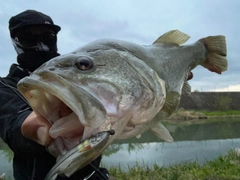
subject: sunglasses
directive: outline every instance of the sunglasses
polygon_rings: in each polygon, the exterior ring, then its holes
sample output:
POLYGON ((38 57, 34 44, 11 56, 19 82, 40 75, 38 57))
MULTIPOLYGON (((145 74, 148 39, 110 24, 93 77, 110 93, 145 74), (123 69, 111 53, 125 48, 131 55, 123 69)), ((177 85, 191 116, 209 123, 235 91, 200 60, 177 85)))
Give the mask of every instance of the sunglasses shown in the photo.
POLYGON ((42 43, 49 46, 56 44, 57 40, 56 34, 52 33, 36 34, 35 35, 28 33, 22 33, 18 35, 17 38, 21 45, 27 48, 30 48, 35 46, 39 43, 41 42, 42 43))

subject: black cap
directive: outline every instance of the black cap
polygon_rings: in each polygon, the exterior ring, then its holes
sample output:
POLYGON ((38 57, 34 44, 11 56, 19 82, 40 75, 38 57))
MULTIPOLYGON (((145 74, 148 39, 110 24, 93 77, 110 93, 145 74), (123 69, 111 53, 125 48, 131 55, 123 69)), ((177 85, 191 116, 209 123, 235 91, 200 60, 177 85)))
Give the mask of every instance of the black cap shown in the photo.
POLYGON ((56 25, 54 25, 54 23, 50 16, 44 14, 40 12, 33 10, 27 10, 23 12, 18 14, 17 15, 10 18, 9 23, 9 28, 11 36, 13 36, 15 32, 16 32, 22 28, 24 27, 31 26, 43 26, 47 27, 51 29, 57 34, 61 29, 61 27, 56 25))

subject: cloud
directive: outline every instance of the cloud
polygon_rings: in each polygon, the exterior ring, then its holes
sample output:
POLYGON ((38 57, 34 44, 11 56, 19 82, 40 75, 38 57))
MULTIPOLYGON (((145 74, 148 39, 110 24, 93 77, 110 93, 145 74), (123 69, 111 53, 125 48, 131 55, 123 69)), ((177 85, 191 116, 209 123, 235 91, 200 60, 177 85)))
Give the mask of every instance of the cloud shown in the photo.
POLYGON ((236 84, 238 85, 232 85, 222 88, 217 89, 213 89, 212 91, 223 92, 234 92, 239 91, 240 87, 240 84, 236 84))
POLYGON ((67 53, 75 49, 92 41, 102 38, 113 38, 125 40, 136 43, 146 45, 152 44, 159 36, 168 31, 174 29, 178 29, 191 36, 186 44, 194 43, 199 39, 208 36, 218 35, 220 34, 225 35, 227 39, 229 70, 221 75, 214 74, 203 68, 199 67, 194 70, 194 79, 190 81, 193 89, 199 89, 210 90, 214 87, 222 88, 240 84, 237 77, 239 76, 239 60, 240 56, 239 51, 239 45, 240 39, 238 35, 240 31, 239 16, 240 1, 236 0, 227 1, 223 0, 214 1, 202 0, 184 0, 180 1, 176 0, 162 1, 135 0, 127 1, 116 1, 106 0, 102 1, 92 0, 85 1, 71 0, 70 2, 53 0, 49 1, 45 0, 40 1, 18 0, 0 1, 1 10, 0 15, 0 36, 1 40, 0 47, 0 76, 4 76, 8 73, 8 69, 11 64, 16 61, 16 54, 11 44, 8 32, 8 21, 10 17, 18 13, 27 9, 35 9, 43 12, 51 16, 56 24, 60 25, 63 29, 59 32, 58 39, 58 47, 61 54, 67 53))

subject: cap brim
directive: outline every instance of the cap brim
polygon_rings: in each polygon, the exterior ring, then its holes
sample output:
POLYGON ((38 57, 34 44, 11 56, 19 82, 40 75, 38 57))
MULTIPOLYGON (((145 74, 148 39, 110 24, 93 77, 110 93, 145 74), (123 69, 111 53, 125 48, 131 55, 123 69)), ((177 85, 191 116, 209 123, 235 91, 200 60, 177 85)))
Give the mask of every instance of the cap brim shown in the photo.
POLYGON ((49 28, 54 30, 56 34, 57 33, 61 30, 61 27, 56 25, 48 24, 44 24, 39 26, 44 26, 49 27, 49 28))
POLYGON ((27 28, 25 27, 37 26, 46 27, 53 30, 56 34, 61 30, 61 27, 57 25, 47 24, 27 24, 29 25, 22 26, 18 28, 16 28, 11 31, 11 35, 14 35, 16 32, 21 30, 22 29, 27 28))

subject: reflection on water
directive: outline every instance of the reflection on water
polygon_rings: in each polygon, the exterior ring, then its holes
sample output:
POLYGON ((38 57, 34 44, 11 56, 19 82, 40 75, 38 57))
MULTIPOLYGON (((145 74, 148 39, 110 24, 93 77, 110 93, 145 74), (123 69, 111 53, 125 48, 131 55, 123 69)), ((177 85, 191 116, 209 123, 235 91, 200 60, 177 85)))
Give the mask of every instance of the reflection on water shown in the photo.
MULTIPOLYGON (((136 165, 136 162, 140 166, 146 167, 146 166, 150 167, 155 164, 162 166, 166 166, 187 161, 193 161, 197 160, 200 164, 208 160, 212 160, 216 158, 220 155, 224 155, 231 149, 235 148, 240 147, 240 138, 238 139, 212 140, 196 141, 183 141, 171 143, 160 142, 156 142, 136 144, 119 144, 118 147, 119 151, 115 153, 109 155, 105 155, 102 162, 104 166, 109 167, 111 166, 118 167, 120 166, 123 170, 127 170, 131 167, 136 165), (130 146, 134 146, 133 150, 130 146)), ((111 145, 106 151, 106 152, 114 146, 116 145, 111 145)))
POLYGON ((197 160, 200 164, 208 160, 212 160, 221 155, 225 155, 230 149, 239 148, 240 146, 240 119, 226 119, 224 120, 215 120, 204 122, 203 121, 179 123, 166 123, 165 125, 173 137, 175 142, 171 143, 163 142, 150 132, 147 132, 142 135, 140 139, 134 138, 123 140, 118 140, 108 147, 104 154, 102 163, 109 168, 109 166, 120 167, 126 170, 131 166, 135 166, 136 164, 150 167, 155 164, 162 166, 171 165, 185 161, 193 161, 197 160))
MULTIPOLYGON (((236 120, 227 119, 225 120, 218 120, 213 122, 197 123, 181 123, 177 124, 167 123, 165 125, 173 137, 176 142, 170 143, 163 142, 158 139, 150 132, 144 133, 140 139, 133 138, 126 140, 116 141, 105 150, 102 163, 103 165, 108 167, 113 166, 117 167, 119 166, 128 171, 128 167, 135 166, 136 164, 150 167, 154 164, 162 165, 166 166, 171 165, 185 161, 194 161, 196 160, 201 163, 207 160, 212 160, 220 155, 224 155, 231 149, 240 147, 240 119, 236 120)), ((0 140, 0 175, 5 172, 7 177, 12 177, 12 154, 8 147, 0 140)))
POLYGON ((6 144, 4 143, 3 142, 0 137, 0 175, 3 175, 1 174, 6 173, 6 177, 12 177, 12 162, 13 154, 12 152, 6 144))

